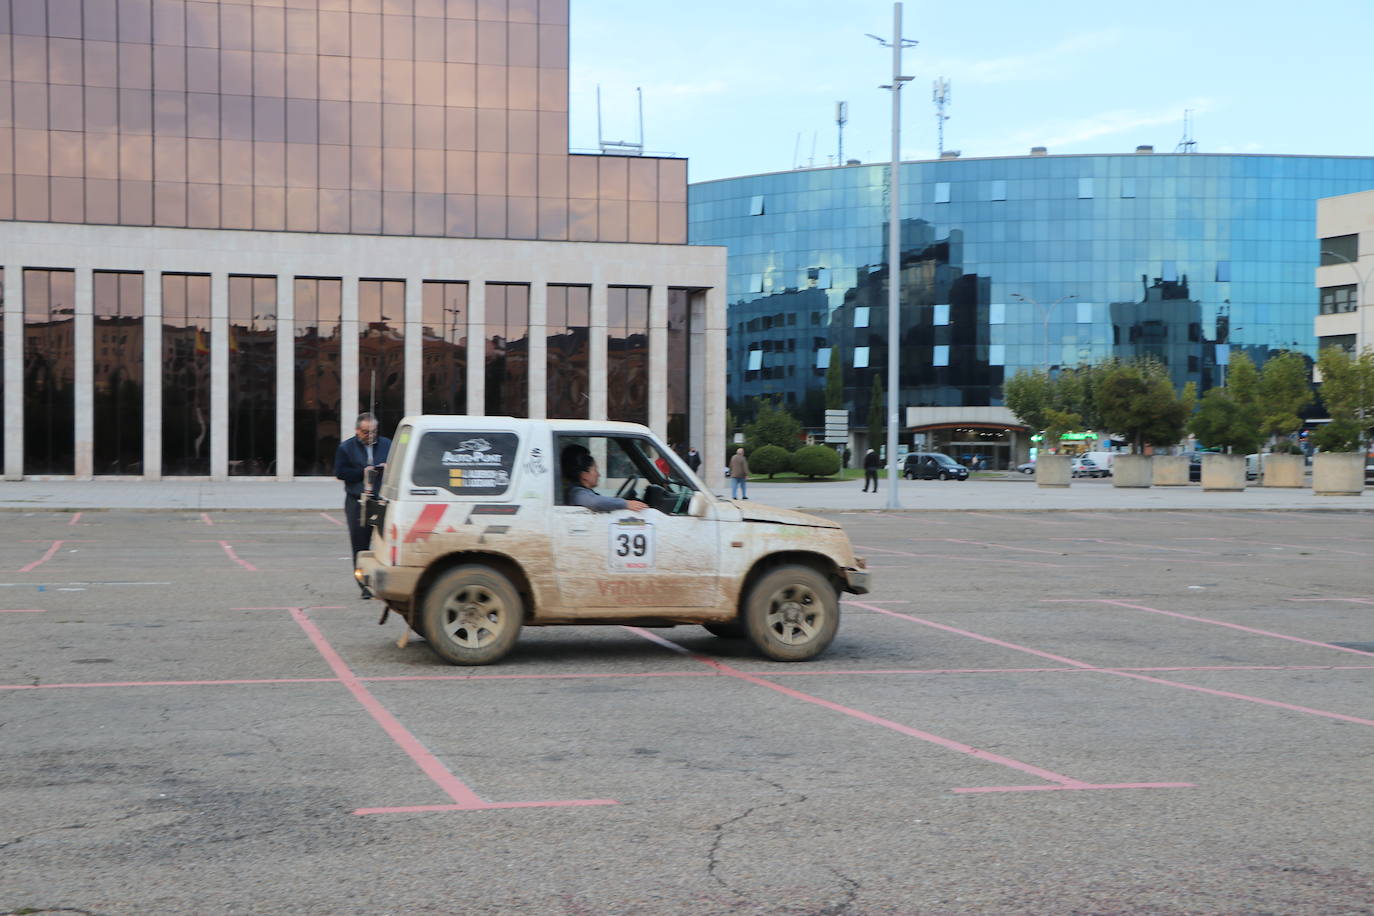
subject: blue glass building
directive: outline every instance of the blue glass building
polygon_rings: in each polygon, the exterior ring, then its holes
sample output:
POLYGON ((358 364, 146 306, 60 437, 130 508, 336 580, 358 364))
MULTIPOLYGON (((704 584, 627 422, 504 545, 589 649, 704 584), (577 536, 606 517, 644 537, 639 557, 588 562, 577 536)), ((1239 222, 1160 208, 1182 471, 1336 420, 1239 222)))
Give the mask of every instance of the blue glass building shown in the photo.
MULTIPOLYGON (((1313 278, 1321 247, 1314 228, 1317 199, 1374 188, 1374 158, 1152 153, 1144 146, 1136 154, 959 158, 902 163, 900 289, 902 439, 959 454, 980 454, 1000 467, 1024 455, 1026 442, 1002 404, 1002 382, 1022 369, 1077 365, 1115 356, 1153 355, 1167 365, 1177 386, 1193 380, 1201 391, 1220 383, 1231 353, 1241 348, 1260 363, 1272 352, 1288 349, 1315 356, 1313 324, 1319 301, 1313 278)), ((728 246, 729 397, 737 410, 750 396, 778 396, 810 426, 820 426, 826 370, 831 360, 841 360, 852 427, 865 427, 874 375, 887 382, 888 165, 850 165, 699 182, 689 187, 689 238, 692 243, 728 246)))

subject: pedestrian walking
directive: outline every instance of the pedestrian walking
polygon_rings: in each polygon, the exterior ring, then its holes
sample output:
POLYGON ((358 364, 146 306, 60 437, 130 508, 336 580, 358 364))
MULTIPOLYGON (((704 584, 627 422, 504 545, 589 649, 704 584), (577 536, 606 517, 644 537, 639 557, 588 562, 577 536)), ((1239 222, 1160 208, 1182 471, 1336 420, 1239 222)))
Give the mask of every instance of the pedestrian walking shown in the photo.
POLYGON ((871 483, 873 493, 878 491, 878 472, 880 460, 876 451, 870 448, 866 454, 863 463, 865 481, 863 491, 868 492, 871 483))
POLYGON ((701 456, 695 447, 690 447, 686 457, 686 461, 693 474, 697 472, 702 464, 702 460, 701 456))
MULTIPOLYGON (((335 455, 335 477, 344 482, 345 490, 344 511, 348 527, 355 569, 358 554, 370 547, 370 533, 360 516, 360 498, 363 494, 369 473, 378 476, 385 465, 391 445, 391 439, 378 436, 378 421, 372 413, 364 412, 357 417, 354 436, 340 443, 335 455)), ((363 599, 372 598, 366 587, 359 583, 363 599)))
POLYGON ((743 447, 737 449, 735 455, 731 457, 729 465, 729 475, 731 482, 731 498, 738 498, 747 500, 747 479, 750 473, 748 462, 743 447))

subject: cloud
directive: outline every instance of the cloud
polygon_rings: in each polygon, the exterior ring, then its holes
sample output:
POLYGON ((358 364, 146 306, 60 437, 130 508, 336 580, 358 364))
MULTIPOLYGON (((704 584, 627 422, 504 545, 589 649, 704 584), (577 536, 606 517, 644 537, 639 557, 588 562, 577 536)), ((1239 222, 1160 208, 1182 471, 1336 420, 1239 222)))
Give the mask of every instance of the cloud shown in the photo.
POLYGON ((1188 108, 1196 114, 1207 112, 1211 106, 1208 99, 1195 99, 1171 104, 1166 107, 1152 112, 1124 109, 1104 111, 1087 117, 1055 123, 1049 123, 1032 128, 1017 131, 1013 136, 1019 145, 1030 143, 1058 148, 1085 143, 1102 137, 1122 134, 1145 128, 1173 124, 1181 129, 1182 112, 1188 108))
POLYGON ((983 60, 952 60, 934 61, 932 65, 936 72, 948 72, 960 82, 967 81, 976 85, 989 85, 1024 82, 1062 75, 1087 54, 1100 53, 1120 45, 1124 37, 1123 29, 1112 28, 1070 36, 1051 47, 1037 52, 983 60))

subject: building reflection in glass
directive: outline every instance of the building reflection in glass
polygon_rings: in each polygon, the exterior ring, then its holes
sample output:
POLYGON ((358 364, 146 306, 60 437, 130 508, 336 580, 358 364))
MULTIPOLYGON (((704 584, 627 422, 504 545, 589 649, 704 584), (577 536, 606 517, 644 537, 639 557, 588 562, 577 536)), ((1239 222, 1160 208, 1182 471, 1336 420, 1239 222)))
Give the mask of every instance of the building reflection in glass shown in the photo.
POLYGON ((485 289, 486 329, 486 415, 524 417, 528 414, 529 285, 489 283, 485 289))
POLYGON ((391 437, 404 415, 404 386, 405 382, 404 349, 405 287, 404 280, 369 280, 360 280, 358 292, 359 350, 359 380, 358 397, 361 411, 372 412, 378 419, 380 435, 391 437))
POLYGON ((143 469, 144 307, 144 276, 139 272, 95 272, 93 276, 93 396, 93 469, 95 474, 141 474, 143 469))
POLYGON ((548 289, 547 334, 547 417, 586 419, 589 415, 589 356, 590 286, 550 285, 548 289))
POLYGON ((209 275, 162 274, 163 331, 162 336, 162 463, 164 476, 209 475, 210 469, 211 284, 209 275))
POLYGON ((73 271, 25 269, 23 273, 24 299, 24 473, 33 475, 74 473, 74 344, 75 288, 73 271))
POLYGON ((668 291, 666 352, 667 366, 667 438, 684 456, 693 443, 688 442, 689 418, 688 414, 691 386, 690 370, 691 360, 691 290, 670 287, 668 291))
POLYGON ((463 282, 423 281, 422 289, 422 412, 428 414, 445 414, 454 415, 467 413, 467 397, 468 285, 463 282))
POLYGON ((341 378, 340 354, 341 332, 341 280, 325 278, 298 278, 294 282, 294 376, 295 382, 294 473, 298 476, 333 476, 333 462, 340 439, 339 425, 341 378))
POLYGON ((229 313, 228 363, 229 435, 228 470, 230 475, 257 476, 274 474, 276 469, 276 339, 277 279, 273 277, 231 275, 228 279, 229 313))
POLYGON ((645 287, 608 287, 607 419, 648 424, 648 351, 649 289, 645 287))

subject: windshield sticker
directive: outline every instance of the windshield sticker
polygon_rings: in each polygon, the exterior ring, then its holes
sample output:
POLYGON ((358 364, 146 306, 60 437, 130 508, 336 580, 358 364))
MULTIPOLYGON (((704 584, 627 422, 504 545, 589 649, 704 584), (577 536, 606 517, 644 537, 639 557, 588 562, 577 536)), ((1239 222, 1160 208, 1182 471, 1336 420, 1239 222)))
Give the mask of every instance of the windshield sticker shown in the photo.
POLYGON ((491 433, 478 436, 470 433, 452 432, 427 432, 422 435, 413 467, 412 480, 413 485, 442 487, 457 495, 489 496, 505 493, 510 485, 518 448, 518 437, 509 433, 491 433))

